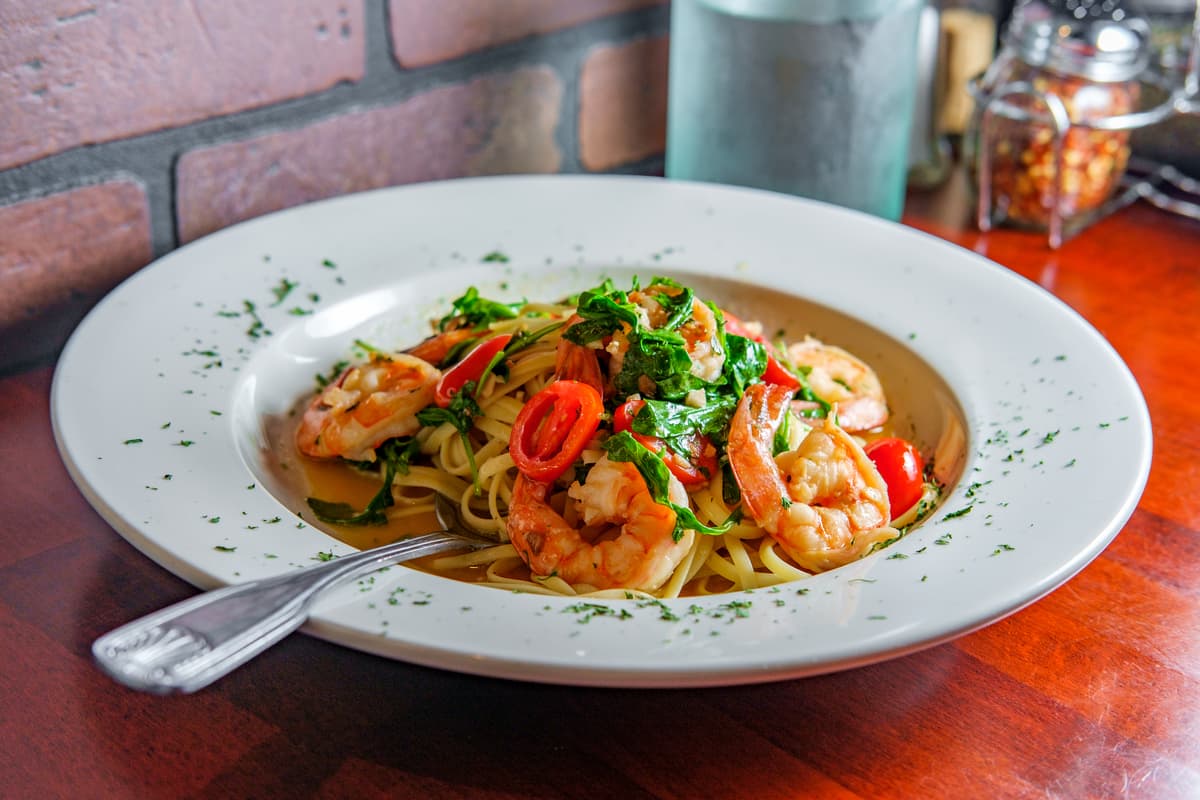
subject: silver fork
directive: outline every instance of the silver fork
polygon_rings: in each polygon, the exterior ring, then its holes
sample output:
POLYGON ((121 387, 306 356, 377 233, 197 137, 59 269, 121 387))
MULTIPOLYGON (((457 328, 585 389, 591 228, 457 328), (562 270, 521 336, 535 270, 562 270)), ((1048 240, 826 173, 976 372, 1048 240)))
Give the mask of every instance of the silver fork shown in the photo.
POLYGON ((313 602, 324 591, 393 564, 454 549, 478 549, 499 543, 467 531, 455 506, 438 497, 437 517, 446 529, 356 553, 282 575, 208 591, 133 621, 96 639, 91 649, 98 667, 116 681, 132 688, 156 694, 191 693, 224 676, 297 629, 307 620, 313 602))

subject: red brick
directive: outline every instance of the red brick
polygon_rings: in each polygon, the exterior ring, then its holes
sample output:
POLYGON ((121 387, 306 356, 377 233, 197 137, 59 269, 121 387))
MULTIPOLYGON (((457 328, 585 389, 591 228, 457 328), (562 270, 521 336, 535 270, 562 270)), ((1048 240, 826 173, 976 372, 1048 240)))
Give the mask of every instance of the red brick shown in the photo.
POLYGON ((363 75, 365 46, 362 3, 349 0, 216 0, 186 3, 139 0, 79 2, 75 0, 6 0, 0 12, 0 110, 0 169, 20 164, 76 146, 112 140, 302 96, 363 75))
POLYGON ((342 115, 292 130, 193 151, 182 156, 177 167, 179 228, 181 240, 188 241, 241 220, 310 201, 346 193, 392 185, 473 175, 512 173, 546 173, 558 171, 562 157, 553 135, 559 120, 563 86, 550 68, 528 68, 509 73, 485 76, 466 83, 440 87, 395 105, 342 115))
POLYGON ((667 0, 506 0, 502 3, 491 0, 390 0, 391 32, 395 58, 402 66, 413 67, 435 63, 532 35, 547 33, 606 16, 651 6, 666 4, 667 0))
POLYGON ((86 309, 120 281, 150 261, 152 255, 149 216, 145 192, 140 184, 117 180, 0 208, 0 327, 0 368, 38 357, 53 350, 86 309))
POLYGON ((581 163, 588 170, 604 170, 662 152, 665 146, 666 132, 669 41, 667 37, 657 37, 628 44, 598 47, 587 58, 581 71, 579 126, 581 163))

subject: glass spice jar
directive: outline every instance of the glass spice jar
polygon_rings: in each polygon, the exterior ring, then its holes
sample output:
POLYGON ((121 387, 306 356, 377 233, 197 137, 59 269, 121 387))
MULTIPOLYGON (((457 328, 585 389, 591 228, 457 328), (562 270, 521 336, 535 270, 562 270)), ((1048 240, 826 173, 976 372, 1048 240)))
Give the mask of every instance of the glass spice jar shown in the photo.
POLYGON ((1139 105, 1140 77, 1148 62, 1149 25, 1139 12, 1118 0, 1024 0, 1016 7, 1004 36, 1002 51, 977 84, 977 112, 968 135, 976 151, 976 180, 980 195, 980 226, 986 229, 994 220, 1051 232, 1052 247, 1062 240, 1062 228, 1099 209, 1117 188, 1129 157, 1129 130, 1121 127, 1121 118, 1134 113, 1139 105))

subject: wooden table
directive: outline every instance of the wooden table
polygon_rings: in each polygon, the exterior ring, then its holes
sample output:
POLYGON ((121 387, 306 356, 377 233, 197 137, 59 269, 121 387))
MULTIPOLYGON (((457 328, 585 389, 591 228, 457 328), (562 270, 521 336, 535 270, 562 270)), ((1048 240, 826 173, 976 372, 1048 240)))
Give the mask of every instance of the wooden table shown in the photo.
POLYGON ((1052 253, 1036 235, 1004 231, 983 235, 969 228, 962 186, 911 200, 906 221, 994 259, 1057 294, 1100 329, 1130 366, 1147 396, 1155 431, 1153 470, 1139 507, 1119 537, 1081 574, 1040 602, 973 635, 905 658, 829 676, 747 687, 681 691, 571 689, 462 676, 373 657, 303 636, 292 637, 242 670, 197 695, 158 699, 118 687, 90 666, 92 638, 129 619, 190 595, 193 590, 127 545, 84 501, 57 458, 48 417, 49 367, 0 379, 0 724, 0 797, 606 797, 837 797, 841 798, 1194 797, 1200 794, 1200 292, 1200 225, 1142 206, 1128 208, 1052 253))

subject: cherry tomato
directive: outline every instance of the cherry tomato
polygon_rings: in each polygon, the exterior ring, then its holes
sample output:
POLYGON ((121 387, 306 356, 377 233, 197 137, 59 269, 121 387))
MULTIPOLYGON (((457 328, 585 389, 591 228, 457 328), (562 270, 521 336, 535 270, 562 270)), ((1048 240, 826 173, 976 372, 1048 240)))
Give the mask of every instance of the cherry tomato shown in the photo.
POLYGON ((600 393, 591 385, 571 380, 558 380, 550 384, 527 401, 514 422, 509 441, 510 454, 519 471, 531 480, 547 483, 554 481, 574 464, 599 427, 603 404, 600 393))
POLYGON ((767 357, 767 366, 761 378, 765 383, 787 386, 795 391, 801 388, 801 381, 785 367, 780 361, 774 346, 761 335, 750 332, 738 318, 722 310, 725 321, 726 332, 753 340, 764 347, 767 357))
POLYGON ((632 430, 632 421, 645 403, 640 399, 631 399, 614 410, 613 433, 627 431, 642 445, 659 456, 674 476, 685 486, 694 486, 706 484, 718 468, 716 450, 706 435, 696 433, 684 438, 688 452, 685 456, 667 447, 661 438, 641 434, 632 430))
POLYGON ((911 443, 903 439, 892 437, 872 441, 864 448, 867 455, 875 465, 886 485, 893 518, 905 512, 919 501, 924 491, 924 462, 919 452, 911 443))
POLYGON ((448 407, 453 396, 461 390, 464 384, 470 381, 478 381, 491 359, 507 345, 512 338, 511 334, 501 334, 485 341, 474 348, 459 362, 442 374, 435 389, 434 400, 438 406, 444 408, 448 407))
POLYGON ((761 377, 764 383, 786 386, 794 391, 801 389, 801 381, 786 368, 782 364, 768 348, 767 359, 767 367, 761 377))

